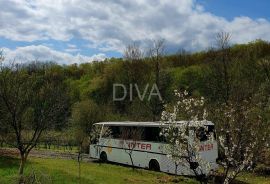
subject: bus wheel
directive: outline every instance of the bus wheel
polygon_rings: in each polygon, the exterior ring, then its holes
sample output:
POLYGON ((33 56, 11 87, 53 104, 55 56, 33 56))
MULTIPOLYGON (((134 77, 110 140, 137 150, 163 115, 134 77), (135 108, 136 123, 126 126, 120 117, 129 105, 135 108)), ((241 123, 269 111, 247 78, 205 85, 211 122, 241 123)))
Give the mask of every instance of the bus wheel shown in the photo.
POLYGON ((103 151, 102 153, 101 151, 100 158, 99 160, 104 163, 108 161, 107 159, 107 155, 106 152, 103 151))
POLYGON ((155 171, 160 171, 160 166, 157 160, 152 159, 151 161, 150 159, 149 165, 149 169, 155 171))

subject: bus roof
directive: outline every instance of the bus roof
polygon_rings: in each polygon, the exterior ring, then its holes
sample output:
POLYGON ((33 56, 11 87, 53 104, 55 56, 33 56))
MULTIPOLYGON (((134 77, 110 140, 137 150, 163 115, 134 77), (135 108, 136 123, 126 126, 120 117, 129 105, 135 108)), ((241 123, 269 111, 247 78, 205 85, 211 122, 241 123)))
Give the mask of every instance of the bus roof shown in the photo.
MULTIPOLYGON (((124 121, 120 122, 103 122, 95 123, 95 125, 113 126, 133 126, 150 127, 155 127, 166 126, 166 122, 165 124, 160 122, 139 122, 127 121, 124 121)), ((215 125, 210 121, 204 121, 203 124, 207 126, 208 125, 215 125)), ((177 121, 177 125, 178 124, 188 123, 190 121, 177 121)), ((190 124, 191 127, 194 122, 191 121, 190 124)))

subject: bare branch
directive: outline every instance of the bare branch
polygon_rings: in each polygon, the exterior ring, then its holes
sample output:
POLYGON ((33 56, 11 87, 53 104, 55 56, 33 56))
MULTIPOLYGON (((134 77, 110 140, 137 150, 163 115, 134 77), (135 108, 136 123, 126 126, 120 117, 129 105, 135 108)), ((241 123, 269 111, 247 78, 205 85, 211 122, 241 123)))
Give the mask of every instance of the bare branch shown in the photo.
POLYGON ((221 32, 217 34, 216 37, 216 44, 218 48, 224 50, 222 49, 226 49, 230 47, 231 34, 227 32, 221 32))
POLYGON ((125 50, 124 53, 124 58, 129 61, 139 61, 143 59, 144 55, 143 51, 140 48, 138 44, 134 43, 129 45, 128 45, 125 50))

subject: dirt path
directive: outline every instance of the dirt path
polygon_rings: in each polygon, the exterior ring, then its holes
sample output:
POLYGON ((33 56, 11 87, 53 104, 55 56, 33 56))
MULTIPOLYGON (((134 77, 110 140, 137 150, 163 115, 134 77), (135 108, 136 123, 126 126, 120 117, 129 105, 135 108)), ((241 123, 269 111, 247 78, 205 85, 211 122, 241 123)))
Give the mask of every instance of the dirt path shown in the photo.
MULTIPOLYGON (((44 158, 53 158, 64 159, 77 160, 78 156, 77 153, 71 152, 66 151, 66 152, 59 151, 45 150, 40 150, 34 149, 30 152, 29 156, 31 157, 44 158)), ((0 156, 4 156, 19 157, 19 153, 17 149, 13 148, 0 148, 0 156)), ((91 158, 90 158, 88 154, 82 154, 82 160, 85 162, 91 162, 95 160, 91 158)))

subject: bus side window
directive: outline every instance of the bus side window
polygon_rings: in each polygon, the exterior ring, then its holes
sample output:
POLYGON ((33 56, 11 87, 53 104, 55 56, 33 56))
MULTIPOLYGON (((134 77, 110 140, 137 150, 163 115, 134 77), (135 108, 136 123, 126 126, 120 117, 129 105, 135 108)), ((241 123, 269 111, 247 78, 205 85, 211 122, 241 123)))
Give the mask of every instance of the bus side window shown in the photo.
POLYGON ((125 140, 129 140, 138 141, 142 140, 144 132, 144 129, 142 127, 130 126, 123 126, 122 128, 121 126, 119 130, 120 134, 120 138, 125 140))
POLYGON ((111 134, 112 138, 117 139, 121 138, 120 137, 120 127, 118 126, 112 126, 110 127, 111 129, 111 134))
POLYGON ((158 127, 145 127, 144 135, 144 139, 145 141, 154 142, 164 142, 164 137, 160 136, 160 128, 158 127))

